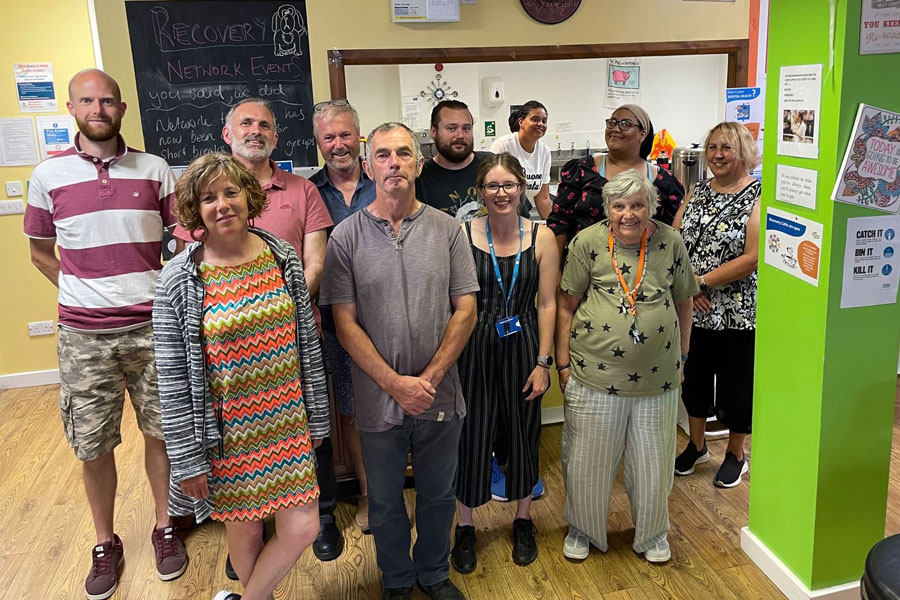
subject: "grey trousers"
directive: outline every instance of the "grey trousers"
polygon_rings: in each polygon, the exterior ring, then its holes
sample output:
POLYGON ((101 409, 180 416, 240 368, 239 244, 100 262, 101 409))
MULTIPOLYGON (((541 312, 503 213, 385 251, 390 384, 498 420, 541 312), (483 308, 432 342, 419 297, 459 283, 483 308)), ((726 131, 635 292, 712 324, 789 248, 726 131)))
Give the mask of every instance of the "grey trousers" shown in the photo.
POLYGON ((624 483, 630 502, 632 519, 635 524, 634 551, 642 553, 666 538, 669 529, 668 498, 673 484, 677 417, 678 388, 657 396, 643 397, 609 396, 570 378, 565 392, 563 433, 561 450, 563 474, 566 490, 565 518, 568 523, 588 536, 592 544, 602 551, 607 551, 607 522, 611 493, 624 448, 624 483))
POLYGON ((382 583, 385 588, 411 587, 416 580, 425 585, 433 585, 449 578, 449 560, 451 527, 457 505, 453 485, 457 464, 459 439, 462 423, 458 415, 442 422, 418 419, 407 415, 402 424, 383 432, 360 432, 361 447, 368 484, 369 510, 369 525, 375 541, 377 564, 382 573, 382 583), (407 458, 411 454, 416 494, 415 516, 417 539, 410 558, 410 522, 406 510, 403 495, 407 458))

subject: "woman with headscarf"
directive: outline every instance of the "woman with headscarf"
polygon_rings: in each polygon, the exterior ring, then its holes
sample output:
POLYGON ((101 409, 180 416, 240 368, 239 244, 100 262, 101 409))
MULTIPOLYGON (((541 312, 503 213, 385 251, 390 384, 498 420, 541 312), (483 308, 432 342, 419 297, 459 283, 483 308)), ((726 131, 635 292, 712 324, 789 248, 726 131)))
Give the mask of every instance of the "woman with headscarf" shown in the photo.
POLYGON ((547 224, 557 237, 557 243, 561 251, 579 231, 606 218, 602 191, 607 182, 619 173, 633 169, 644 175, 653 184, 658 196, 658 208, 652 216, 663 224, 671 224, 684 196, 685 191, 681 183, 666 169, 651 164, 647 159, 653 144, 654 130, 648 114, 643 108, 633 104, 625 104, 616 109, 605 122, 605 139, 609 154, 600 156, 587 156, 569 161, 561 169, 558 190, 547 224))

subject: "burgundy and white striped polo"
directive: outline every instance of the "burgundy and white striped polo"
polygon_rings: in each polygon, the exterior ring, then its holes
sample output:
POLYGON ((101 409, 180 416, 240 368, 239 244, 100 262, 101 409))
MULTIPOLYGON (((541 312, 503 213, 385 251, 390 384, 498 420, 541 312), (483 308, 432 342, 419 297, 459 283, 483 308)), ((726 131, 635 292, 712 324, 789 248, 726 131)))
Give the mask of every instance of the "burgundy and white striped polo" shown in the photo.
POLYGON ((106 332, 133 328, 150 322, 155 288, 161 268, 160 258, 163 228, 176 223, 172 213, 175 179, 166 162, 159 157, 126 147, 120 135, 117 155, 109 160, 94 157, 78 150, 79 133, 76 137, 76 146, 37 165, 31 176, 24 222, 24 233, 32 239, 56 239, 61 264, 58 296, 60 324, 71 329, 106 332))

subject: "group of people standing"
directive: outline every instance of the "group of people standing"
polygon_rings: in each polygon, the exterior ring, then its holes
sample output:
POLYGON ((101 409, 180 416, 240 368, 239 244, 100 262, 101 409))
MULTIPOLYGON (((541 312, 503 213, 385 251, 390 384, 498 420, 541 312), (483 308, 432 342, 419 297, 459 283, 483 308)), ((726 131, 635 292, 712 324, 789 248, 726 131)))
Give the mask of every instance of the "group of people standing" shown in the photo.
POLYGON ((426 162, 413 132, 399 122, 382 123, 368 134, 365 160, 360 159, 360 124, 355 110, 344 99, 318 103, 313 114, 314 135, 326 164, 310 181, 279 170, 269 158, 279 139, 274 115, 263 99, 245 99, 229 110, 222 134, 232 153, 211 153, 194 160, 177 182, 161 159, 126 147, 118 131, 126 108, 115 80, 92 68, 70 80, 68 106, 80 129, 73 148, 35 168, 24 221, 35 265, 60 289, 60 407, 67 439, 84 465, 84 482, 98 537, 84 591, 90 600, 104 600, 115 592, 124 549, 113 529, 116 448, 126 387, 142 430, 157 521, 152 533, 158 576, 166 581, 183 575, 189 562, 176 517, 225 522, 231 564, 243 594, 222 590, 214 600, 266 600, 309 545, 321 561, 339 557, 344 541, 334 518, 335 497, 326 370, 330 375, 361 491, 356 522, 374 535, 384 598, 410 598, 414 584, 434 599, 463 599, 448 570, 471 573, 478 565, 473 510, 491 500, 492 488, 519 502, 512 526, 513 561, 524 566, 538 558, 530 502, 538 492, 541 400, 555 367, 566 398, 562 456, 569 530, 562 553, 583 560, 592 545, 605 552, 609 497, 622 453, 635 528, 634 549, 653 563, 669 560, 667 500, 674 474, 687 475, 708 458, 702 427, 713 407, 733 432, 716 484, 735 486, 746 468, 743 446, 750 424, 759 185, 746 174, 758 161, 755 144, 742 125, 720 123, 706 141, 713 178, 699 183, 683 204, 684 188, 671 174, 645 160, 654 129, 646 112, 633 104, 618 108, 606 122, 607 157, 574 159, 563 168, 556 200, 549 196, 549 162, 541 156, 548 111, 532 100, 510 118, 511 134, 495 142, 495 153, 473 151, 473 117, 462 101, 441 101, 430 116, 437 154, 426 162), (684 401, 691 416, 691 442, 675 460, 675 418, 682 378, 684 401), (415 476, 417 541, 411 551, 410 522, 402 493, 409 459, 415 476), (177 223, 178 254, 163 267, 159 260, 162 230, 177 223), (534 203, 547 226, 528 220, 525 203, 534 203), (274 517, 274 533, 267 537, 262 521, 274 517), (459 516, 451 550, 453 516, 459 516))

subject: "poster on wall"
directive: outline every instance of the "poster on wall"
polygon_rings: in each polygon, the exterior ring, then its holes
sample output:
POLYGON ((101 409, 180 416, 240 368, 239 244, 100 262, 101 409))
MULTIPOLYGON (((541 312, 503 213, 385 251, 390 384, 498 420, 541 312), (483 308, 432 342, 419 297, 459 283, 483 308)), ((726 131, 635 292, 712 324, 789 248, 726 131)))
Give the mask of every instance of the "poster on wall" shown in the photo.
POLYGON ((822 64, 787 66, 780 68, 778 109, 782 119, 781 126, 782 130, 777 147, 778 154, 782 155, 809 158, 818 158, 819 150, 819 131, 822 73, 822 64))
POLYGON ((895 214, 900 213, 900 114, 861 103, 832 195, 834 200, 866 207, 895 214))
POLYGON ((900 272, 900 240, 897 236, 900 231, 900 216, 855 217, 848 219, 842 281, 841 308, 848 308, 889 304, 895 303, 897 298, 898 276, 900 272))
POLYGON ((778 164, 776 175, 777 182, 776 187, 776 200, 815 210, 816 204, 818 170, 814 170, 778 164))
POLYGON ((818 283, 823 231, 823 225, 784 211, 769 207, 766 214, 764 260, 766 264, 790 274, 817 287, 818 283))
POLYGON ((34 121, 32 117, 13 117, 9 118, 0 118, 0 167, 36 165, 39 161, 37 147, 35 140, 34 121))
POLYGON ((895 53, 900 52, 900 0, 862 0, 861 4, 860 39, 859 53, 863 55, 868 54, 895 53))
POLYGON ((435 22, 460 22, 460 0, 392 0, 392 22, 396 23, 435 22))
POLYGON ((62 153, 74 143, 74 124, 72 118, 67 115, 53 115, 36 117, 41 160, 62 153))
MULTIPOLYGON (((764 110, 765 106, 764 89, 759 87, 745 87, 741 88, 726 88, 726 112, 725 121, 742 123, 756 142, 760 157, 763 155, 764 127, 764 110)), ((762 163, 749 174, 761 181, 762 173, 762 163)))
POLYGON ((24 113, 47 112, 57 112, 57 102, 54 89, 52 67, 50 63, 21 63, 13 65, 20 112, 24 113))
POLYGON ((604 104, 606 108, 614 109, 623 104, 629 103, 640 104, 641 96, 641 88, 640 79, 641 63, 640 59, 607 59, 607 86, 604 104))

